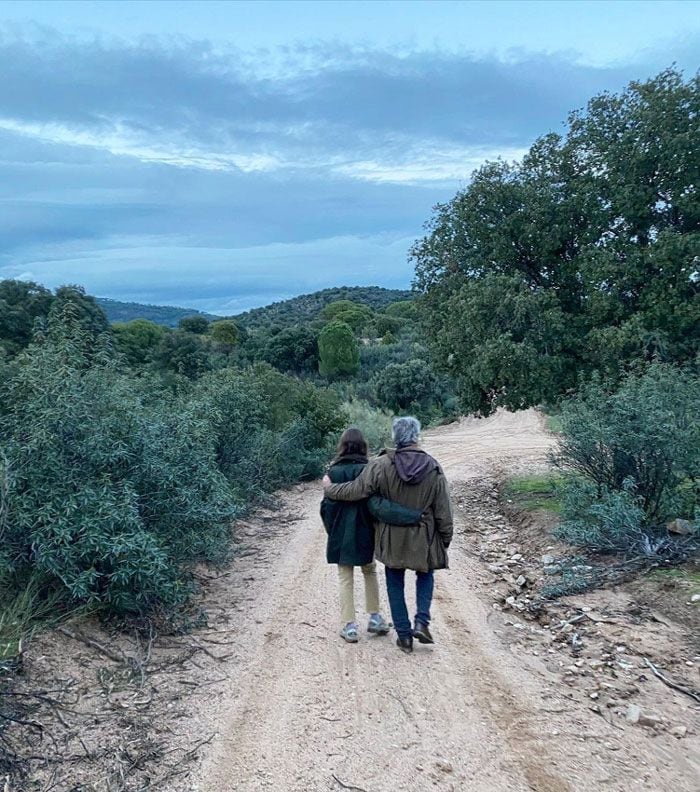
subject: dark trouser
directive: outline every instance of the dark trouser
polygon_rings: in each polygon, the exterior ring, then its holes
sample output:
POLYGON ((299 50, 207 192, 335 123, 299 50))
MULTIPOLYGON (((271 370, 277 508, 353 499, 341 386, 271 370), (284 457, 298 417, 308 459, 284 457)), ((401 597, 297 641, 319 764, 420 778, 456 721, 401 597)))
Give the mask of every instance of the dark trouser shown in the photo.
MULTIPOLYGON (((413 633, 404 596, 405 569, 396 569, 385 567, 388 598, 393 622, 397 633, 400 638, 411 637, 413 633)), ((430 622, 430 608, 432 600, 434 584, 434 576, 432 571, 428 572, 416 572, 416 621, 428 626, 430 622)))

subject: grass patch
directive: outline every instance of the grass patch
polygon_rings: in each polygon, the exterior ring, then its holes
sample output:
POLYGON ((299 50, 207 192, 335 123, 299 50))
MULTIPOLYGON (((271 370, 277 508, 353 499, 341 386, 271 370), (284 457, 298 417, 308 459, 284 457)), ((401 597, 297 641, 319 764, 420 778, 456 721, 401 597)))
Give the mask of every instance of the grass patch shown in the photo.
POLYGON ((548 475, 540 476, 524 476, 511 478, 506 482, 503 492, 506 499, 515 503, 518 507, 528 511, 542 510, 557 513, 561 512, 560 490, 561 478, 556 476, 548 475))
POLYGON ((562 430, 562 421, 561 416, 557 415, 548 415, 545 422, 547 430, 554 434, 561 434, 562 430))
POLYGON ((0 663, 11 660, 21 653, 22 646, 36 631, 54 626, 67 616, 65 604, 59 592, 51 592, 42 591, 43 585, 35 576, 27 581, 25 586, 19 590, 8 591, 0 588, 0 663))

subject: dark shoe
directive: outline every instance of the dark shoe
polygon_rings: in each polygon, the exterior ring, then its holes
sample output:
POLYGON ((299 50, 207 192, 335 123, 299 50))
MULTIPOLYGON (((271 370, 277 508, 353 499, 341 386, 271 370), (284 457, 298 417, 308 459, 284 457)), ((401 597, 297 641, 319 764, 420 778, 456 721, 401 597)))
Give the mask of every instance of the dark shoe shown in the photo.
POLYGON ((412 637, 408 637, 404 638, 398 637, 396 643, 399 649, 403 652, 409 654, 413 652, 413 641, 412 637))
POLYGON ((434 640, 427 626, 419 622, 416 622, 414 631, 413 632, 414 637, 421 643, 426 644, 434 644, 434 640))

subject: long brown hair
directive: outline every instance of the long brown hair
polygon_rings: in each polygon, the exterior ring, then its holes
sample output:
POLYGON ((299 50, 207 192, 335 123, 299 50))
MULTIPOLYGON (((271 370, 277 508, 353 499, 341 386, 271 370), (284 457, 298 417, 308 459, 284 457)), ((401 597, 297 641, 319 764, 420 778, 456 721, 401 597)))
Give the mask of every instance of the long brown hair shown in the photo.
POLYGON ((337 446, 336 457, 337 459, 348 456, 359 456, 366 457, 368 453, 368 445, 361 431, 355 427, 349 427, 342 435, 337 446))

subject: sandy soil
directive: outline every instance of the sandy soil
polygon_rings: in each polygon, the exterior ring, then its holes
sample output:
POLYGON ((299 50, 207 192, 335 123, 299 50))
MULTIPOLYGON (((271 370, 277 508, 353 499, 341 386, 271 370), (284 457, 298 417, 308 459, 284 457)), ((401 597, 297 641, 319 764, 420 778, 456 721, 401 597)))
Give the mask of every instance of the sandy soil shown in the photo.
MULTIPOLYGON (((484 566, 474 558, 468 513, 457 507, 457 537, 453 547, 451 569, 437 575, 432 628, 437 642, 434 647, 417 646, 413 656, 402 655, 391 637, 373 638, 363 635, 359 645, 346 645, 337 635, 338 624, 335 568, 324 563, 324 532, 318 518, 319 486, 307 485, 291 492, 284 509, 299 520, 280 529, 270 520, 271 535, 254 563, 257 569, 233 622, 241 639, 230 678, 192 723, 193 735, 215 734, 199 770, 181 789, 211 791, 278 789, 290 792, 353 789, 380 792, 439 790, 564 792, 570 790, 696 790, 699 785, 697 743, 611 723, 571 696, 558 674, 518 639, 511 615, 495 610, 483 593, 489 578, 484 566)), ((501 413, 484 420, 469 420, 428 433, 424 446, 441 461, 453 486, 468 489, 471 480, 492 481, 503 470, 541 464, 552 441, 534 410, 515 414, 501 413)), ((226 591, 218 592, 224 611, 226 591)), ((356 602, 362 605, 359 579, 356 602)))

